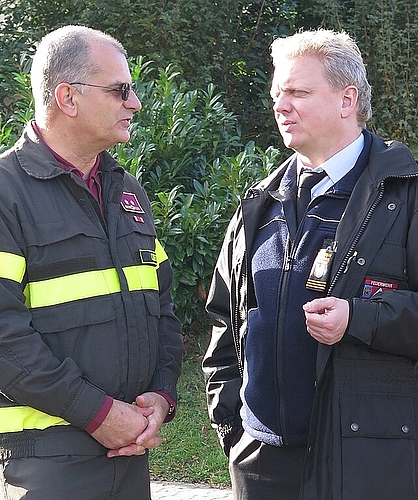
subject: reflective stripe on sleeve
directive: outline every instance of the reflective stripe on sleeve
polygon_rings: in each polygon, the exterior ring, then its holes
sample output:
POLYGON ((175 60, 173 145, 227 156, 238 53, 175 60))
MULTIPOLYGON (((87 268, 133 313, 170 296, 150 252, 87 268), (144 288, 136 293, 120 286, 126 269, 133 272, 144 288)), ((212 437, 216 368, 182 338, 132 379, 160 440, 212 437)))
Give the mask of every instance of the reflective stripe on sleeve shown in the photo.
POLYGON ((33 408, 25 406, 15 406, 11 407, 4 407, 0 408, 0 433, 15 432, 19 432, 28 429, 44 429, 48 427, 59 425, 69 425, 68 422, 59 417, 49 415, 33 408))
POLYGON ((110 269, 90 271, 50 279, 46 280, 28 283, 25 289, 26 303, 27 307, 34 308, 55 305, 77 300, 95 297, 119 292, 121 288, 118 276, 116 269, 110 269))
MULTIPOLYGON (((35 308, 53 306, 79 300, 102 296, 120 292, 121 287, 117 270, 113 268, 88 271, 37 281, 29 282, 26 286, 24 292, 26 299, 25 303, 28 308, 35 308)), ((129 291, 150 290, 159 291, 157 271, 159 265, 168 258, 160 242, 155 239, 155 252, 151 252, 155 255, 154 265, 143 264, 124 267, 123 271, 127 281, 129 291)), ((22 279, 23 279, 25 261, 22 257, 23 264, 22 279)), ((16 262, 13 268, 17 269, 16 262)), ((17 270, 13 274, 17 276, 17 270)))
POLYGON ((0 252, 0 278, 12 280, 18 283, 22 282, 26 269, 26 263, 25 258, 19 255, 11 253, 4 252, 0 252))

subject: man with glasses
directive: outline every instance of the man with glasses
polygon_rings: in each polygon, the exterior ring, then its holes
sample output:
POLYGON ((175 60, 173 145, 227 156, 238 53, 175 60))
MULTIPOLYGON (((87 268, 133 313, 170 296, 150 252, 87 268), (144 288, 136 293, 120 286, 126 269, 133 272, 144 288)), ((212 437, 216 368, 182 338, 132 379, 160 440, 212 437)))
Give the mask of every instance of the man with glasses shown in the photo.
POLYGON ((129 127, 134 113, 142 108, 134 91, 125 51, 120 43, 104 33, 82 26, 67 26, 49 33, 39 44, 32 63, 31 80, 35 104, 35 119, 29 123, 16 145, 0 157, 0 424, 1 474, 0 495, 1 499, 65 500, 150 499, 148 450, 162 443, 158 433, 162 424, 174 418, 176 402, 176 385, 180 370, 183 347, 179 320, 174 316, 171 295, 172 272, 166 255, 157 238, 148 198, 134 177, 127 173, 106 150, 118 143, 130 140, 129 127))

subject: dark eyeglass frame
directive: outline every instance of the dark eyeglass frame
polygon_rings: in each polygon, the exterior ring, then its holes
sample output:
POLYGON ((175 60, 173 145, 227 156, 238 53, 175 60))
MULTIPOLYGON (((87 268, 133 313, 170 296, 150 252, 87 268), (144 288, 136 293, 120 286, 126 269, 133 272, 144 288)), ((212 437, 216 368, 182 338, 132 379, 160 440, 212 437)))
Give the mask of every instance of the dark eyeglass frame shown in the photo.
POLYGON ((116 87, 112 87, 93 84, 78 82, 73 82, 69 84, 72 85, 81 85, 104 89, 115 92, 119 92, 120 96, 123 101, 127 101, 129 99, 130 91, 135 91, 135 83, 123 83, 116 87))

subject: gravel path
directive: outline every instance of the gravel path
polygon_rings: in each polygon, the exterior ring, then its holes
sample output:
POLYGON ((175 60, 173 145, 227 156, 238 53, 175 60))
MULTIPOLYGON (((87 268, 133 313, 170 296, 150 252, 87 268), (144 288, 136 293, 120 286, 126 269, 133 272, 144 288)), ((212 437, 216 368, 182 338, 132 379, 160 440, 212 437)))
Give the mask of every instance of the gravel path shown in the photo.
POLYGON ((232 500, 232 494, 231 489, 219 488, 211 487, 199 484, 190 484, 178 482, 152 481, 151 486, 152 500, 232 500))

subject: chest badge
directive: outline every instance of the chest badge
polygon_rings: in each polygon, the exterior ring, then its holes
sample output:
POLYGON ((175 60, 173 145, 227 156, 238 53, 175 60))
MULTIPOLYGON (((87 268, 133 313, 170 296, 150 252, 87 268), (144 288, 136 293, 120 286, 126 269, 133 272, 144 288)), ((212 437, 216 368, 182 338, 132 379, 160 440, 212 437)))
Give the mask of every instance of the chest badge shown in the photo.
POLYGON ((121 201, 121 205, 122 207, 125 211, 134 213, 139 214, 144 214, 145 212, 141 206, 137 198, 136 194, 127 192, 123 192, 122 194, 121 201))
POLYGON ((323 247, 319 251, 315 259, 306 284, 306 288, 310 290, 320 291, 322 292, 326 290, 326 289, 330 274, 332 261, 336 250, 336 246, 335 242, 327 238, 324 242, 323 247))

